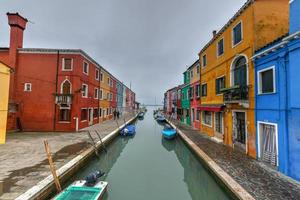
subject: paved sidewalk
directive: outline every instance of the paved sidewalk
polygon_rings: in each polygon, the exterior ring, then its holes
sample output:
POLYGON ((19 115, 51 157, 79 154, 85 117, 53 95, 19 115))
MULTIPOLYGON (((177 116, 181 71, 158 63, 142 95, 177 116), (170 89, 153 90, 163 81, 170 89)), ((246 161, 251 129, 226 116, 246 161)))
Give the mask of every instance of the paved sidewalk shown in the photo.
POLYGON ((227 146, 213 142, 209 137, 177 121, 172 121, 178 128, 196 144, 226 172, 256 199, 261 200, 300 200, 300 186, 299 182, 294 181, 280 173, 267 167, 263 164, 237 150, 234 150, 227 146))
MULTIPOLYGON (((28 132, 26 133, 21 132, 15 133, 8 134, 6 145, 0 145, 0 200, 9 200, 14 199, 42 180, 46 177, 51 174, 49 169, 47 157, 44 148, 43 140, 48 140, 57 169, 62 166, 82 152, 91 146, 91 142, 86 132, 60 133, 55 132, 39 133, 28 132)), ((90 127, 83 130, 98 130, 102 138, 117 128, 118 128, 116 121, 110 120, 90 127)), ((118 120, 119 125, 124 124, 124 116, 126 121, 132 118, 134 114, 126 114, 118 120)), ((92 137, 97 141, 99 140, 96 134, 92 132, 92 137)))

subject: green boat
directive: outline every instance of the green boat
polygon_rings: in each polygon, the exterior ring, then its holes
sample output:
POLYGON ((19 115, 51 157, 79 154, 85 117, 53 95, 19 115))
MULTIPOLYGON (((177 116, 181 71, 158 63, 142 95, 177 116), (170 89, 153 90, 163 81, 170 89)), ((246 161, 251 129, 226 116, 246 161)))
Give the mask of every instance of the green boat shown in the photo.
POLYGON ((108 183, 106 182, 101 181, 91 187, 90 186, 86 186, 86 181, 84 180, 78 180, 80 181, 76 181, 68 187, 56 197, 55 196, 54 200, 102 200, 103 196, 107 189, 108 183))

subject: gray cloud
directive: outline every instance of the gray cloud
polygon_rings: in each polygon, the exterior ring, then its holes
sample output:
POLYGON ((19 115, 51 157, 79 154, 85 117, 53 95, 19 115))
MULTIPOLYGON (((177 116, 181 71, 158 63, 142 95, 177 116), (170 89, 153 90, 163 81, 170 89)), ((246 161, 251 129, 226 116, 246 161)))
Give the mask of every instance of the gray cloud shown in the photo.
POLYGON ((166 89, 182 83, 182 73, 188 65, 192 64, 197 58, 197 53, 212 37, 212 30, 219 29, 241 6, 245 0, 165 0, 90 0, 86 1, 80 0, 53 0, 49 1, 33 0, 22 1, 18 0, 1 0, 0 13, 0 46, 8 46, 9 40, 9 28, 7 24, 6 12, 18 12, 33 22, 28 24, 25 34, 24 47, 65 48, 81 48, 94 58, 108 70, 127 85, 132 84, 132 88, 137 94, 138 100, 144 103, 154 103, 155 96, 158 102, 162 102, 163 93, 166 89))

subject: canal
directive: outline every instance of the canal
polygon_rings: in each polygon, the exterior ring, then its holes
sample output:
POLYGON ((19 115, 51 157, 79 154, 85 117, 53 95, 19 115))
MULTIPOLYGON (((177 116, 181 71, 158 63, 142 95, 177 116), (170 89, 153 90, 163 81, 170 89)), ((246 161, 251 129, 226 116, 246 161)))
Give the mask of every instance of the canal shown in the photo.
POLYGON ((107 153, 101 153, 100 159, 94 159, 89 164, 73 177, 71 181, 82 179, 91 172, 101 169, 107 174, 101 179, 107 181, 109 185, 108 191, 103 199, 108 200, 181 200, 187 200, 191 199, 196 200, 225 200, 230 198, 214 179, 210 173, 204 168, 197 158, 186 146, 180 138, 170 141, 163 139, 161 135, 162 126, 156 123, 153 118, 153 110, 150 108, 146 114, 144 120, 136 122, 137 134, 132 138, 125 138, 117 137, 107 148, 107 153))

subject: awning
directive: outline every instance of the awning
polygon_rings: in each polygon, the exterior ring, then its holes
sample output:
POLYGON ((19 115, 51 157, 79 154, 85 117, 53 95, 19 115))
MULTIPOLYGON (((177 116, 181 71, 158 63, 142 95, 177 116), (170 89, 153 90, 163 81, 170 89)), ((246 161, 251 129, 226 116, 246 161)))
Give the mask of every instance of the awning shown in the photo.
POLYGON ((208 111, 215 112, 219 112, 223 110, 225 106, 223 105, 202 105, 197 107, 198 109, 199 110, 208 111))

